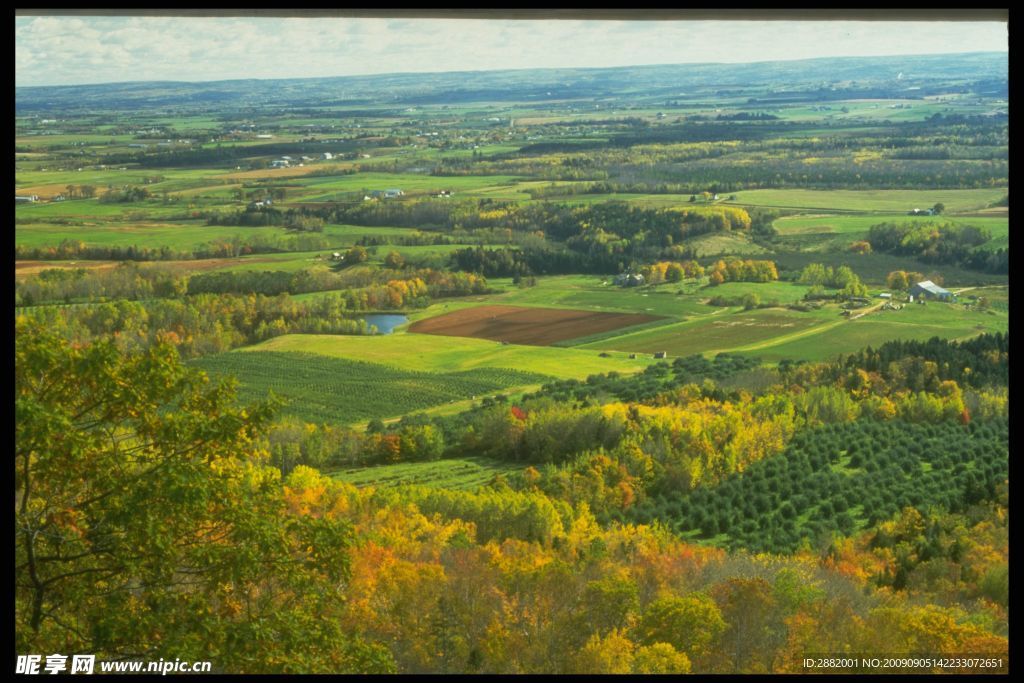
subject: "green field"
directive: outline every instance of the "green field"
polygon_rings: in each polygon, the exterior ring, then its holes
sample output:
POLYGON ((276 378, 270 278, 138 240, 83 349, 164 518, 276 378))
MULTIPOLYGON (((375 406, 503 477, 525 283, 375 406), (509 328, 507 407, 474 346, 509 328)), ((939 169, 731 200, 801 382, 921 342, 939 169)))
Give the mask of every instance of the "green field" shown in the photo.
POLYGON ((295 178, 292 182, 305 188, 301 191, 303 201, 329 201, 342 198, 344 194, 356 191, 371 190, 401 189, 407 194, 424 194, 447 189, 453 191, 457 195, 462 192, 515 183, 516 178, 512 176, 474 176, 440 177, 426 174, 364 172, 351 175, 295 178))
POLYGON ((896 270, 915 271, 923 273, 925 277, 935 280, 935 276, 942 276, 945 288, 953 288, 986 284, 1005 284, 1009 277, 1004 274, 996 274, 966 269, 953 264, 927 264, 909 257, 877 252, 870 254, 856 254, 844 249, 840 251, 794 251, 777 253, 773 257, 781 273, 786 270, 799 272, 810 263, 818 263, 828 266, 837 267, 844 265, 849 267, 869 286, 884 287, 888 273, 896 270))
POLYGON ((78 240, 89 246, 142 246, 158 249, 164 245, 173 249, 190 250, 212 241, 229 241, 236 237, 245 240, 259 236, 283 236, 287 234, 283 227, 261 227, 209 226, 197 221, 189 223, 129 222, 108 222, 101 225, 87 225, 73 226, 44 222, 19 224, 15 234, 15 244, 31 247, 55 246, 65 239, 78 240))
MULTIPOLYGON (((172 249, 189 251, 213 241, 229 242, 234 239, 250 242, 258 237, 268 238, 298 236, 279 226, 239 226, 207 225, 201 220, 178 221, 173 223, 150 219, 147 209, 147 220, 124 220, 120 212, 101 221, 86 221, 86 216, 74 216, 82 222, 76 225, 48 221, 45 217, 35 222, 19 223, 15 232, 15 244, 30 247, 56 246, 65 239, 81 241, 88 246, 144 246, 157 249, 166 246, 172 249)), ((389 227, 360 227, 348 225, 326 225, 321 235, 306 236, 314 238, 322 237, 331 245, 322 252, 352 246, 362 239, 375 237, 394 238, 419 234, 417 230, 389 227)), ((419 247, 380 245, 377 250, 380 260, 392 249, 411 256, 432 252, 443 255, 463 246, 457 245, 446 245, 419 247)), ((181 214, 183 210, 179 206, 176 213, 181 214)))
MULTIPOLYGON (((339 246, 352 246, 365 237, 397 238, 421 235, 425 233, 416 229, 396 227, 378 226, 357 226, 349 225, 329 224, 324 226, 323 234, 328 237, 339 246)), ((391 245, 383 245, 378 249, 386 249, 391 245)))
POLYGON ((672 357, 732 350, 750 344, 805 331, 824 323, 823 312, 804 313, 778 309, 765 309, 750 311, 719 309, 720 313, 700 318, 583 345, 581 348, 609 349, 650 353, 665 351, 672 357))
POLYGON ((993 238, 982 247, 992 249, 1009 246, 1009 217, 951 216, 917 216, 882 214, 878 215, 834 215, 792 216, 780 218, 774 221, 773 226, 781 236, 781 243, 788 247, 824 249, 829 248, 841 248, 853 240, 864 239, 872 226, 885 222, 898 223, 950 223, 976 226, 989 230, 993 238))
MULTIPOLYGON (((240 257, 229 262, 216 270, 231 271, 275 271, 294 272, 306 269, 317 269, 321 270, 329 268, 331 263, 326 257, 330 250, 320 250, 316 251, 262 254, 240 257)), ((201 264, 202 260, 193 262, 201 264)))
MULTIPOLYGON (((951 339, 965 339, 984 332, 1006 331, 1008 327, 1008 307, 1001 304, 998 296, 999 290, 993 290, 997 295, 987 294, 993 302, 991 312, 968 311, 962 304, 933 303, 925 306, 909 305, 898 311, 875 311, 862 318, 848 319, 840 317, 838 307, 830 305, 816 311, 802 312, 774 308, 745 311, 737 309, 708 309, 716 312, 711 315, 584 343, 576 348, 644 352, 666 351, 671 356, 714 353, 725 351, 750 353, 771 361, 786 359, 824 360, 868 346, 877 346, 891 339, 924 340, 935 336, 951 339)), ((793 286, 772 282, 768 287, 779 289, 793 286)), ((726 283, 735 284, 739 292, 744 283, 726 283)))
POLYGON ((193 364, 214 376, 233 376, 239 379, 239 397, 244 403, 264 399, 270 391, 287 402, 280 412, 314 423, 350 424, 374 418, 393 417, 443 404, 502 391, 509 388, 543 383, 551 377, 517 370, 484 367, 454 372, 424 372, 311 353, 253 350, 246 352, 228 352, 196 360, 193 364))
POLYGON ((42 202, 17 205, 15 215, 19 220, 44 222, 48 219, 61 218, 72 218, 84 221, 93 220, 129 219, 136 215, 145 219, 180 215, 189 211, 188 206, 180 203, 164 204, 160 200, 126 203, 105 203, 95 199, 79 199, 57 202, 42 202))
POLYGON ((101 195, 108 185, 118 186, 125 185, 144 185, 151 191, 159 191, 175 181, 211 178, 228 171, 224 169, 209 168, 203 169, 168 169, 140 170, 136 168, 123 170, 109 168, 105 169, 61 170, 31 170, 17 171, 15 177, 15 186, 19 191, 24 188, 53 185, 93 185, 101 195), (157 177, 164 178, 159 183, 145 184, 146 177, 152 178, 157 177))
POLYGON ((937 203, 943 203, 947 212, 969 211, 984 208, 1007 195, 1008 188, 991 188, 993 189, 937 190, 818 190, 790 189, 785 190, 763 189, 733 192, 735 199, 727 203, 733 204, 815 210, 838 210, 860 212, 876 211, 901 213, 905 214, 915 208, 926 209, 937 203))
POLYGON ((756 256, 770 253, 768 249, 750 241, 745 234, 726 233, 714 233, 698 236, 688 241, 687 245, 695 251, 697 257, 701 258, 722 255, 756 256))
POLYGON ((780 360, 785 358, 815 361, 830 359, 841 353, 852 353, 870 345, 876 347, 890 340, 926 340, 935 336, 948 339, 966 339, 982 333, 1008 330, 1008 314, 995 310, 990 313, 968 311, 958 304, 931 303, 925 306, 908 305, 899 311, 880 311, 856 320, 844 320, 833 326, 823 326, 804 336, 780 339, 775 343, 758 344, 753 348, 738 347, 736 351, 747 351, 768 361, 780 360))
POLYGON ((710 308, 700 303, 696 298, 684 295, 698 290, 695 283, 680 283, 655 287, 627 288, 614 285, 611 277, 587 275, 539 277, 536 286, 525 288, 514 287, 509 280, 498 280, 488 281, 495 287, 507 287, 506 292, 486 298, 487 303, 498 304, 580 309, 613 312, 644 313, 666 316, 676 316, 703 315, 711 312, 710 308))
POLYGON ((397 369, 438 373, 456 373, 477 369, 510 369, 565 379, 575 378, 582 379, 592 374, 614 371, 629 373, 639 371, 653 360, 648 358, 628 359, 627 354, 614 354, 603 359, 596 350, 573 349, 504 344, 483 339, 404 333, 378 336, 304 335, 284 335, 241 350, 235 353, 278 351, 294 351, 319 354, 328 357, 377 363, 397 369))
POLYGON ((454 490, 474 490, 490 482, 496 476, 518 471, 521 467, 506 462, 479 457, 410 463, 358 468, 337 471, 329 473, 331 477, 359 487, 372 486, 380 488, 404 485, 415 485, 454 490))
POLYGON ((699 291, 699 297, 712 297, 741 298, 745 295, 752 293, 758 295, 762 301, 772 301, 776 300, 783 304, 801 301, 810 288, 809 286, 783 281, 775 281, 762 283, 734 282, 726 282, 720 285, 704 288, 699 291))

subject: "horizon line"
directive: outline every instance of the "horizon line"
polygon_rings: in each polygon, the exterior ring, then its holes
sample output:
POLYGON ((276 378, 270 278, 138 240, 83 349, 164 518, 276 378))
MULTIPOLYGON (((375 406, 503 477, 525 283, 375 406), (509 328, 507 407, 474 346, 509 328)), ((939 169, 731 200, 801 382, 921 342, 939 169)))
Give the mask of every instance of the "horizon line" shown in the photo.
POLYGON ((584 67, 574 66, 528 67, 501 69, 466 69, 435 71, 409 71, 335 75, 255 78, 220 78, 212 80, 195 80, 173 79, 146 80, 104 81, 81 83, 66 83, 43 85, 15 85, 15 89, 70 88, 110 85, 149 84, 188 84, 193 85, 253 81, 286 81, 381 77, 386 76, 426 76, 448 74, 502 73, 532 71, 560 71, 612 70, 682 66, 737 66, 762 64, 854 59, 866 60, 977 55, 1004 55, 1008 58, 1008 50, 998 50, 880 55, 853 55, 809 57, 738 62, 680 62, 584 67))

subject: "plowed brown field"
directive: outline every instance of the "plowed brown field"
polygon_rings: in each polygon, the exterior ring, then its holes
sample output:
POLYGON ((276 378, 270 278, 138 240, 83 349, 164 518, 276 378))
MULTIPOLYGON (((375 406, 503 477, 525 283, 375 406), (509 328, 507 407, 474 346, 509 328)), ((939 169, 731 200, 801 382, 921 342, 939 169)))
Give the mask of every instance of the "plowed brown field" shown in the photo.
POLYGON ((556 309, 491 305, 465 309, 415 322, 408 328, 408 332, 440 335, 481 338, 517 344, 545 346, 558 342, 658 320, 660 316, 642 314, 608 313, 569 309, 556 309))

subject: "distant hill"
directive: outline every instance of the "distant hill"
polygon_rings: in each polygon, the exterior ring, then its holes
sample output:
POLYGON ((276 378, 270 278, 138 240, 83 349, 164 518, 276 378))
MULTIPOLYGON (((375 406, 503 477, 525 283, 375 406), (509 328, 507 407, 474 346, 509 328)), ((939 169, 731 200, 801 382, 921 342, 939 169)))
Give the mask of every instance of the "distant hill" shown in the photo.
POLYGON ((92 85, 15 87, 16 114, 61 110, 70 111, 100 107, 107 109, 130 109, 138 107, 166 107, 200 109, 215 106, 356 106, 367 103, 405 105, 489 101, 567 100, 629 94, 669 97, 691 94, 694 89, 717 93, 736 87, 764 86, 770 95, 796 91, 842 91, 845 98, 862 91, 865 96, 878 96, 880 87, 891 96, 901 92, 920 97, 928 87, 959 82, 982 83, 985 92, 998 95, 1007 91, 1008 61, 1007 53, 973 53, 969 54, 834 58, 737 64, 691 64, 582 69, 540 69, 397 74, 319 78, 194 82, 140 81, 92 85))

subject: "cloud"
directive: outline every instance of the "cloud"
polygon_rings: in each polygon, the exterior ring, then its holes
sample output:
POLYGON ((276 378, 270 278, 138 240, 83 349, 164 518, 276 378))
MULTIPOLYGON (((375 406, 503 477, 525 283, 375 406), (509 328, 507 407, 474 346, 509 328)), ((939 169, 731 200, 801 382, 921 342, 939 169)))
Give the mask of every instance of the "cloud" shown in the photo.
POLYGON ((712 62, 739 62, 851 55, 882 55, 1007 50, 1006 23, 666 21, 636 21, 335 18, 83 16, 18 16, 15 25, 16 85, 93 83, 134 80, 204 80, 356 75, 381 73, 712 62))

